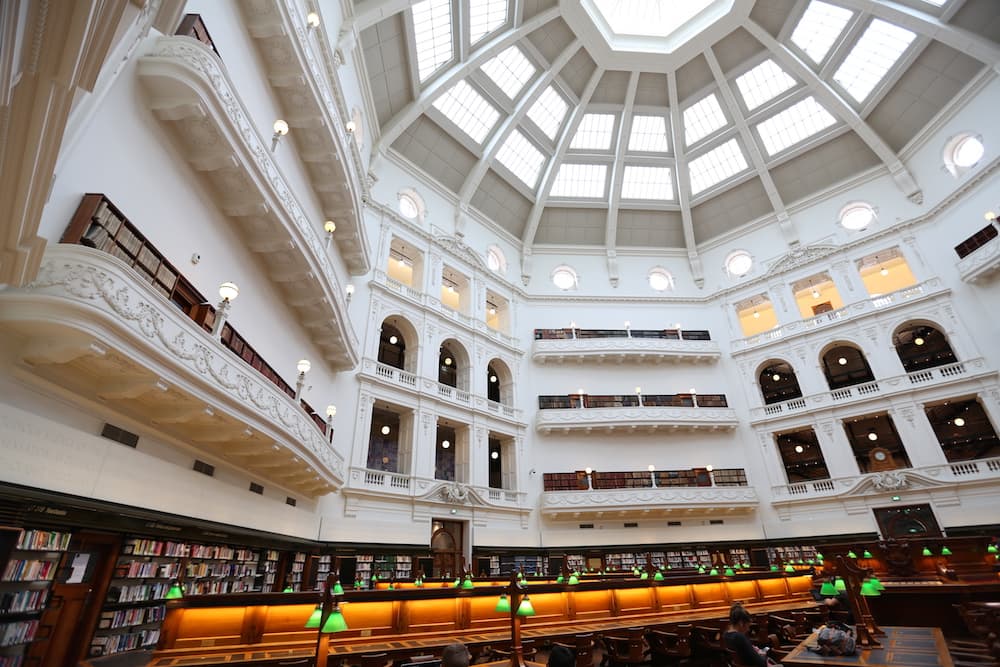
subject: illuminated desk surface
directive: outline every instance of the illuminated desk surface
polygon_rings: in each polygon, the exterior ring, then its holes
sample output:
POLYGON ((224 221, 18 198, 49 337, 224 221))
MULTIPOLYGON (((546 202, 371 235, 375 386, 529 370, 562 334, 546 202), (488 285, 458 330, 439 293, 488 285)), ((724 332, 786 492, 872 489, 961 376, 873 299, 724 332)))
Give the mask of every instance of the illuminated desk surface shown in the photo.
POLYGON ((817 632, 813 633, 784 658, 782 664, 786 667, 843 666, 894 667, 954 667, 940 628, 912 627, 882 627, 887 636, 877 638, 883 644, 881 648, 866 650, 859 649, 854 656, 822 656, 809 649, 817 645, 817 632))

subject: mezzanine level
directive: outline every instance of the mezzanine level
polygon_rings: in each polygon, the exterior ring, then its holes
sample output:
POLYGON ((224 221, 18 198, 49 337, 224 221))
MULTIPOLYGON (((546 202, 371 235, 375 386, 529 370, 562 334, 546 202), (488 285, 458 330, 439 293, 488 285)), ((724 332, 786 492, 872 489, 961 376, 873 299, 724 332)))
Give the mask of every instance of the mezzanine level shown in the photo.
POLYGON ((539 396, 539 409, 536 416, 536 430, 545 434, 575 431, 593 432, 636 431, 654 432, 658 431, 733 430, 739 425, 735 411, 729 407, 724 394, 693 394, 659 395, 654 394, 602 395, 575 394, 562 396, 539 396))
POLYGON ((995 278, 1000 269, 1000 234, 995 216, 989 224, 954 249, 959 257, 957 268, 962 280, 969 283, 983 283, 995 278))
POLYGON ((710 363, 718 361, 720 354, 718 346, 711 338, 708 331, 671 329, 660 330, 624 329, 535 329, 531 358, 538 363, 554 362, 559 363, 609 362, 616 363, 632 362, 637 363, 689 362, 710 363))
POLYGON ((755 488, 747 486, 706 486, 702 487, 656 487, 602 490, 560 491, 542 493, 540 505, 541 512, 549 519, 570 521, 584 519, 618 518, 625 519, 643 518, 649 519, 739 516, 753 513, 760 504, 755 488))

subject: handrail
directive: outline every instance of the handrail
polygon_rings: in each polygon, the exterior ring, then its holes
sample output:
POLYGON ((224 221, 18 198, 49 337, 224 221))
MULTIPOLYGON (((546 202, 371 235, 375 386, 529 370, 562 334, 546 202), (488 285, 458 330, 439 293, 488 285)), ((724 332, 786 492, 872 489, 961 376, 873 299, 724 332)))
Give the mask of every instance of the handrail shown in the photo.
POLYGON ((620 471, 592 471, 588 474, 585 470, 570 472, 543 472, 543 491, 550 492, 583 491, 637 488, 650 488, 748 486, 745 470, 741 468, 719 469, 696 468, 688 470, 620 471))
POLYGON ((669 329, 657 330, 635 329, 591 329, 566 328, 562 329, 534 329, 534 340, 558 340, 610 338, 641 338, 671 340, 711 340, 710 332, 706 330, 691 330, 669 329))
POLYGON ((691 407, 724 408, 728 407, 728 402, 725 394, 687 394, 648 395, 644 394, 604 395, 574 394, 564 395, 538 395, 539 409, 575 409, 641 407, 691 407))

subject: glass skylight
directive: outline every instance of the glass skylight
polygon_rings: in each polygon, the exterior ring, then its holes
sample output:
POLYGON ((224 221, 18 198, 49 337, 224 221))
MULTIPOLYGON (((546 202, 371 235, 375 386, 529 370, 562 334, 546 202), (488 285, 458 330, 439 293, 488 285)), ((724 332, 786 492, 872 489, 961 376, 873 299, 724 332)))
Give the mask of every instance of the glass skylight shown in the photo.
POLYGON ((550 193, 551 197, 567 197, 600 198, 604 197, 604 192, 607 170, 607 165, 563 163, 560 167, 550 193))
POLYGON ((822 61, 845 28, 853 13, 849 10, 817 0, 813 0, 807 8, 792 34, 791 38, 792 42, 805 52, 808 57, 818 64, 822 61))
POLYGON ((506 22, 507 18, 508 0, 471 0, 469 9, 470 23, 470 43, 474 44, 486 35, 494 31, 506 22))
POLYGON ((487 61, 482 67, 483 72, 513 101, 530 79, 534 76, 536 69, 517 46, 511 46, 493 58, 487 61))
POLYGON ((568 105, 562 96, 551 85, 546 88, 528 111, 527 115, 545 134, 550 139, 554 139, 557 132, 568 110, 568 105))
POLYGON ((667 129, 664 117, 660 116, 651 116, 633 115, 628 147, 629 151, 660 152, 667 152, 669 149, 667 137, 667 129))
POLYGON ((684 111, 683 118, 685 129, 685 145, 690 145, 726 125, 727 121, 725 116, 714 93, 701 100, 684 111))
POLYGON ((514 174, 518 178, 532 189, 536 186, 540 170, 544 161, 544 155, 518 130, 514 130, 508 137, 497 153, 497 160, 514 174))
POLYGON ((417 55, 418 75, 421 82, 425 80, 442 65, 453 58, 453 49, 451 7, 451 0, 424 0, 412 6, 415 47, 417 55))
POLYGON ((880 82, 915 38, 914 32, 875 18, 849 53, 833 77, 856 101, 862 102, 880 82))
POLYGON ((673 200, 674 194, 670 168, 626 165, 624 169, 621 193, 622 200, 673 200))
POLYGON ((443 94, 432 105, 439 110, 477 143, 482 143, 499 118, 500 114, 491 104, 470 85, 466 81, 462 80, 443 94))
POLYGON ((612 31, 621 35, 660 37, 666 36, 680 27, 713 2, 713 0, 685 0, 681 1, 655 0, 594 0, 594 4, 605 20, 612 31))
POLYGON ((837 120, 811 96, 756 125, 757 129, 769 155, 773 155, 834 124, 837 120))
POLYGON ((585 114, 570 145, 570 149, 585 149, 608 150, 611 144, 615 119, 615 114, 585 114))
POLYGON ((768 59, 750 70, 736 79, 736 83, 747 107, 751 111, 774 98, 795 85, 795 80, 784 71, 772 60, 768 59))
POLYGON ((692 194, 696 194, 711 187, 740 172, 747 168, 748 164, 735 138, 734 138, 690 162, 689 167, 692 194))

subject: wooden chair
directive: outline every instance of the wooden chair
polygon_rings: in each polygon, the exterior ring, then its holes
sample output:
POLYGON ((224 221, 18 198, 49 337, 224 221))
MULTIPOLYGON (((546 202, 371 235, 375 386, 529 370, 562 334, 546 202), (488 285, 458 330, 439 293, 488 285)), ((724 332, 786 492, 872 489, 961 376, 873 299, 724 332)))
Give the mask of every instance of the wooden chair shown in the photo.
POLYGON ((575 635, 573 644, 562 642, 553 641, 551 646, 561 646, 573 652, 575 656, 575 663, 576 667, 592 667, 594 659, 594 646, 593 633, 575 635))
POLYGON ((646 661, 646 649, 644 639, 645 628, 629 628, 625 636, 604 635, 603 640, 606 652, 601 664, 602 667, 620 665, 637 665, 646 661))
MULTIPOLYGON (((493 646, 490 652, 490 661, 506 660, 510 658, 512 653, 511 644, 510 640, 493 646)), ((537 653, 537 648, 533 639, 523 639, 521 643, 522 645, 522 655, 526 660, 534 657, 537 653)))
POLYGON ((378 652, 380 653, 362 654, 360 657, 360 667, 386 667, 390 662, 387 652, 378 652))
POLYGON ((718 620, 714 621, 702 621, 692 627, 692 646, 694 655, 697 659, 707 661, 713 664, 724 662, 726 654, 723 636, 729 625, 729 620, 718 620))
POLYGON ((646 635, 651 659, 654 663, 681 664, 688 662, 692 654, 691 640, 692 624, 677 624, 666 630, 651 629, 646 635))

